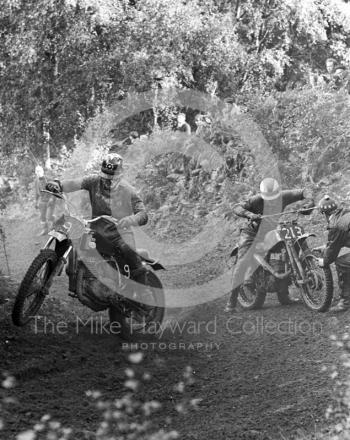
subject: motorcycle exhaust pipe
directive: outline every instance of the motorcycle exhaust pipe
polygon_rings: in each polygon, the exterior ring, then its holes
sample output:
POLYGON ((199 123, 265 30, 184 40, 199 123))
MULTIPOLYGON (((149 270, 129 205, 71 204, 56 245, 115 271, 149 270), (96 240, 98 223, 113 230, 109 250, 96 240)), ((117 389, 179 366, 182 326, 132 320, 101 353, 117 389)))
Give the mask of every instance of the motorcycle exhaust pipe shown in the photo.
POLYGON ((266 270, 269 272, 275 277, 279 279, 284 279, 291 275, 291 271, 290 268, 287 272, 281 273, 279 273, 274 270, 269 263, 267 263, 265 259, 261 256, 256 254, 254 254, 254 257, 259 264, 266 270))

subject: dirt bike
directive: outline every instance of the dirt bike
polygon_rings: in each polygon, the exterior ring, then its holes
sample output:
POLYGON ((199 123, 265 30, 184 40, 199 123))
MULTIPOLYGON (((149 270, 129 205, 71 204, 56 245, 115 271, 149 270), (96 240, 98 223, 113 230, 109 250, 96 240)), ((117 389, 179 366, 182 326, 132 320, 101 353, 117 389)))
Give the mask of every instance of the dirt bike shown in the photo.
MULTIPOLYGON (((260 309, 264 304, 267 292, 276 292, 279 301, 283 306, 291 303, 289 295, 289 286, 294 285, 300 293, 303 301, 307 307, 314 311, 321 312, 327 311, 331 305, 333 297, 333 282, 332 273, 329 267, 319 268, 316 253, 308 246, 307 239, 316 235, 305 232, 303 227, 298 223, 298 219, 279 221, 277 228, 267 233, 263 242, 256 245, 252 256, 259 265, 251 277, 252 284, 247 288, 243 283, 239 288, 238 301, 243 309, 260 309)), ((231 252, 235 264, 237 263, 238 245, 231 252)), ((303 211, 291 211, 284 214, 299 213, 303 211)), ((262 218, 273 217, 272 216, 262 216, 262 218)))
POLYGON ((153 327, 153 334, 160 325, 164 316, 164 292, 160 281, 153 271, 165 269, 160 263, 149 257, 148 252, 144 250, 136 250, 141 257, 144 268, 142 284, 132 281, 131 275, 128 265, 124 264, 122 254, 115 256, 115 250, 106 242, 99 240, 92 228, 93 223, 106 216, 102 216, 87 220, 70 213, 68 208, 69 202, 64 194, 56 194, 43 190, 65 201, 65 210, 69 212, 64 214, 55 222, 48 234, 49 238, 47 242, 28 269, 20 285, 15 301, 12 313, 13 323, 18 326, 25 326, 38 312, 50 290, 55 278, 63 273, 64 267, 69 279, 69 294, 94 311, 99 311, 108 309, 110 322, 117 323, 120 329, 119 335, 128 340, 133 334, 146 332, 149 327, 153 327))

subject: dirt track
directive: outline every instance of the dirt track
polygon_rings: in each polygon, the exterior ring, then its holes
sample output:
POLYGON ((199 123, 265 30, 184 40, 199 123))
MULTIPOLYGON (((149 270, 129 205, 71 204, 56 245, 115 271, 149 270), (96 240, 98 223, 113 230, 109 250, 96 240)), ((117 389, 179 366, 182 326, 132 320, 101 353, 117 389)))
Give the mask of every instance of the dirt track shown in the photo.
MULTIPOLYGON (((142 367, 154 377, 142 394, 149 399, 158 399, 163 403, 167 414, 173 418, 171 428, 178 429, 183 439, 290 439, 300 431, 309 435, 326 426, 324 414, 333 397, 333 383, 329 376, 331 365, 339 363, 340 352, 329 339, 330 334, 342 332, 349 321, 347 316, 316 315, 306 310, 304 306, 280 307, 271 294, 263 311, 239 313, 232 318, 223 313, 223 299, 181 313, 183 328, 176 331, 167 330, 155 346, 149 344, 142 367), (198 411, 182 415, 175 411, 176 396, 172 387, 181 377, 183 369, 190 364, 194 370, 195 383, 188 390, 189 396, 203 398, 198 411), (202 322, 197 332, 192 328, 194 323, 202 322), (320 372, 323 366, 328 367, 328 372, 320 372)), ((94 431, 100 415, 84 392, 90 389, 99 389, 106 398, 120 397, 123 393, 124 371, 127 364, 127 352, 122 350, 122 342, 115 335, 95 334, 87 327, 80 326, 77 333, 76 314, 85 317, 94 316, 74 302, 66 293, 66 283, 63 279, 56 285, 54 297, 45 308, 48 317, 55 322, 63 318, 70 323, 64 334, 59 335, 48 327, 46 334, 34 332, 34 328, 14 329, 6 316, 1 329, 1 370, 11 371, 17 377, 17 385, 13 394, 19 401, 6 416, 6 424, 1 439, 12 440, 18 432, 29 427, 47 412, 65 425, 74 427, 74 439, 88 438, 87 431, 94 431)), ((14 278, 20 280, 40 245, 32 238, 38 230, 36 219, 31 217, 25 225, 17 220, 5 225, 8 237, 10 258, 14 278)), ((168 422, 164 416, 159 418, 159 426, 166 427, 168 422)), ((1 306, 7 316, 10 312, 10 305, 1 306)), ((172 277, 183 277, 185 273, 169 274, 172 277)), ((37 328, 42 331, 44 324, 41 320, 37 328)))

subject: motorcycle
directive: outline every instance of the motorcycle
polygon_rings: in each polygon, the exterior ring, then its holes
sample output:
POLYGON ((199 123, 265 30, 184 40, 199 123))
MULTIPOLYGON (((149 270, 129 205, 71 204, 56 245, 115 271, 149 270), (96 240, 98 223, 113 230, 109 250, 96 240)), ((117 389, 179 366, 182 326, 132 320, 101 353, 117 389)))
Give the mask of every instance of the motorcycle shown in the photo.
POLYGON ((111 325, 117 323, 119 327, 119 335, 125 339, 130 339, 134 333, 142 334, 152 327, 152 335, 160 328, 164 315, 164 293, 162 285, 154 271, 165 269, 159 262, 151 258, 146 250, 137 250, 145 270, 144 280, 141 284, 132 280, 129 267, 123 261, 123 257, 121 253, 115 256, 115 250, 104 241, 99 239, 92 229, 93 223, 103 217, 114 218, 107 216, 102 216, 87 220, 70 213, 67 197, 63 194, 56 194, 43 190, 65 201, 65 213, 59 219, 54 222, 47 242, 33 261, 26 273, 20 285, 15 301, 12 313, 13 323, 18 326, 24 326, 37 314, 49 293, 55 278, 63 273, 64 267, 69 280, 69 296, 77 299, 84 305, 97 312, 108 309, 111 325))
MULTIPOLYGON (((333 280, 332 273, 329 267, 320 268, 317 262, 316 248, 311 250, 306 240, 316 234, 305 232, 303 227, 298 222, 298 218, 279 222, 277 228, 267 233, 262 243, 257 244, 253 253, 253 257, 258 266, 251 278, 253 288, 246 288, 243 283, 239 288, 238 301, 242 308, 250 310, 262 308, 267 292, 276 292, 279 302, 283 305, 290 305, 289 290, 290 286, 294 285, 301 295, 303 301, 308 308, 314 311, 321 312, 327 311, 332 304, 333 294, 333 280)), ((236 246, 231 253, 231 257, 234 257, 234 266, 237 262, 238 246, 236 246)), ((291 211, 284 214, 298 213, 303 211, 291 211)), ((261 217, 267 218, 273 215, 261 217)))

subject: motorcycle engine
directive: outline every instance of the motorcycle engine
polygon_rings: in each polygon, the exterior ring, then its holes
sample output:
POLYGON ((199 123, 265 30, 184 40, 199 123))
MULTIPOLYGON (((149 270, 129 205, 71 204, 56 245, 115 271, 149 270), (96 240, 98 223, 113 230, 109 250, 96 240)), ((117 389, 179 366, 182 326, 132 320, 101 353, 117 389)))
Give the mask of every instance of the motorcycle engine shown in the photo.
MULTIPOLYGON (((105 310, 111 303, 110 298, 117 298, 118 274, 113 278, 107 275, 106 265, 109 264, 105 261, 96 263, 91 271, 89 270, 89 277, 84 277, 85 281, 80 295, 78 295, 80 301, 95 311, 105 310)), ((115 275, 114 271, 110 265, 111 275, 115 275)))
MULTIPOLYGON (((285 249, 282 249, 282 250, 270 253, 268 261, 270 265, 276 273, 284 273, 285 271, 285 249)), ((268 289, 272 291, 276 290, 275 289, 275 277, 271 274, 269 274, 268 281, 268 289)))

